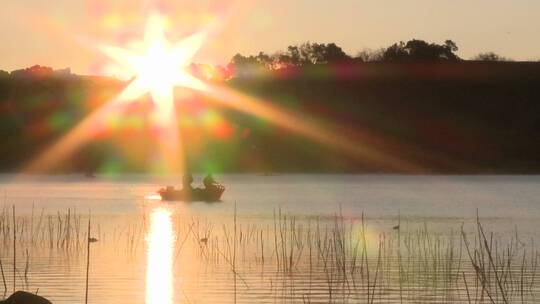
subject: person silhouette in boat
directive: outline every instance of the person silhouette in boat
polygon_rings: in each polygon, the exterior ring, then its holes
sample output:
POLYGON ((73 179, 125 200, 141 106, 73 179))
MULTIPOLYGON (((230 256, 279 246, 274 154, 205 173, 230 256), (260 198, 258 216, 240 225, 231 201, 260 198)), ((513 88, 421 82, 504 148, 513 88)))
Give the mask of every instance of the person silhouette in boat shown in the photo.
POLYGON ((206 177, 203 179, 203 183, 205 187, 206 190, 212 190, 216 188, 218 183, 214 180, 212 173, 208 173, 206 177))
POLYGON ((183 189, 190 191, 194 190, 193 189, 193 186, 191 185, 193 182, 193 176, 192 174, 188 172, 189 173, 184 174, 183 179, 183 189))

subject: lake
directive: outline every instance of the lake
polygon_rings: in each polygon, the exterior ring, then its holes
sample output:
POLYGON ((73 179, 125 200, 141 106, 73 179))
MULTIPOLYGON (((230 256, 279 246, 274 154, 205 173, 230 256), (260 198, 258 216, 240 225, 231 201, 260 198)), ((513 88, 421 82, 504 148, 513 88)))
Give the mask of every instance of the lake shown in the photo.
MULTIPOLYGON (((540 292, 536 277, 540 212, 540 176, 481 176, 330 175, 280 174, 266 176, 253 174, 229 174, 215 177, 227 187, 221 202, 211 203, 160 202, 155 192, 164 185, 180 185, 180 176, 125 175, 90 178, 78 175, 33 176, 4 174, 0 176, 0 194, 3 200, 0 218, 2 276, 0 286, 8 295, 14 288, 37 292, 57 303, 84 303, 87 260, 87 230, 90 217, 91 235, 98 241, 90 243, 88 303, 346 303, 491 302, 520 301, 534 303, 540 292)), ((195 185, 202 184, 202 176, 195 176, 195 185)))

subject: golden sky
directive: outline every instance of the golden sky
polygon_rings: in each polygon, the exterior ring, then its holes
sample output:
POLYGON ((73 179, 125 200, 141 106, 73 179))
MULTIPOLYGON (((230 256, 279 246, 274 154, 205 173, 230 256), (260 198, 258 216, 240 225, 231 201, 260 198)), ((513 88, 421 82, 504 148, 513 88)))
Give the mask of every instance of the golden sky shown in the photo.
POLYGON ((414 38, 441 43, 447 39, 455 40, 460 48, 458 54, 463 58, 469 58, 481 52, 491 51, 516 60, 540 60, 540 40, 538 34, 540 27, 540 0, 332 0, 201 0, 195 1, 181 0, 141 1, 125 0, 19 0, 15 1, 4 1, 0 15, 0 69, 9 71, 37 64, 60 68, 70 67, 74 72, 84 74, 96 74, 107 59, 99 52, 92 48, 99 44, 124 44, 131 39, 142 35, 146 18, 151 10, 156 9, 170 16, 169 33, 172 40, 177 40, 210 24, 217 25, 194 60, 201 63, 226 64, 235 53, 255 54, 261 51, 269 53, 284 49, 289 45, 307 41, 328 43, 333 41, 352 55, 365 48, 374 49, 414 38))

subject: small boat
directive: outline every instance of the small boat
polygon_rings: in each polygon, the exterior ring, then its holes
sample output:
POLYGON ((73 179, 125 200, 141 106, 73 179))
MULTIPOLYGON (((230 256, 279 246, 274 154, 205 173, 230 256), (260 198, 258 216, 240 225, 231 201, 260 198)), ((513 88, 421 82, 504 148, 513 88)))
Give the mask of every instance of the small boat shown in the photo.
POLYGON ((165 188, 160 189, 157 193, 159 193, 161 197, 162 201, 198 201, 213 202, 220 201, 221 196, 225 190, 224 186, 220 184, 215 184, 214 186, 208 189, 196 188, 192 190, 184 190, 186 189, 177 190, 172 186, 168 186, 165 188))

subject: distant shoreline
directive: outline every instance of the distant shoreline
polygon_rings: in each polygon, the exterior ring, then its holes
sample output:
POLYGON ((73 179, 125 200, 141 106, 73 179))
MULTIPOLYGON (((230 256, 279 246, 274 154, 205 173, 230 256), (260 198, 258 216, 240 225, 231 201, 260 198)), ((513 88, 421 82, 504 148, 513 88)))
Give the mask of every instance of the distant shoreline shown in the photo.
MULTIPOLYGON (((367 174, 371 173, 428 174, 540 174, 540 62, 484 62, 458 61, 430 63, 360 63, 349 65, 324 64, 274 71, 258 75, 233 77, 222 84, 226 87, 254 98, 261 103, 288 113, 298 122, 310 122, 319 129, 339 136, 349 149, 302 135, 256 115, 218 105, 209 98, 197 95, 186 103, 198 102, 195 108, 207 111, 219 125, 210 125, 201 118, 203 112, 191 112, 185 102, 177 102, 182 108, 178 115, 184 115, 192 121, 191 127, 179 127, 187 143, 197 141, 196 145, 184 145, 185 161, 193 171, 240 172, 278 172, 367 174)), ((104 78, 30 75, 0 78, 0 145, 1 149, 0 166, 5 172, 17 172, 123 87, 121 82, 104 78)), ((145 172, 154 167, 149 162, 156 154, 155 139, 144 124, 148 111, 148 99, 142 98, 129 115, 119 116, 112 128, 102 127, 92 140, 51 169, 58 172, 145 172)))

